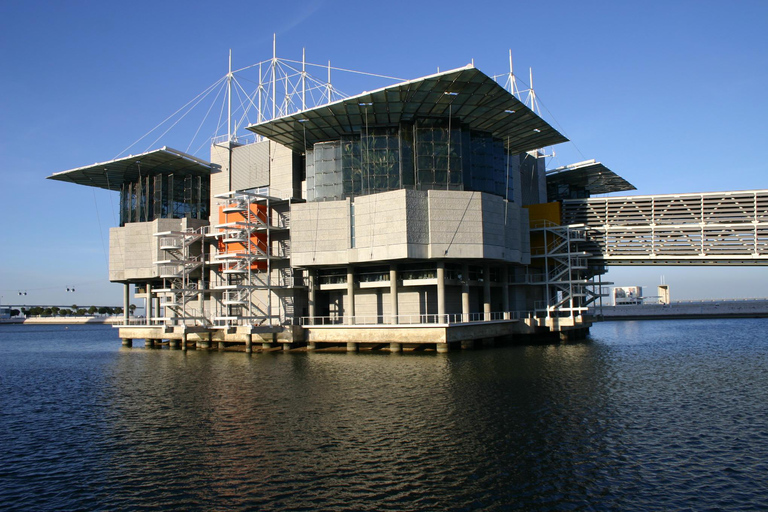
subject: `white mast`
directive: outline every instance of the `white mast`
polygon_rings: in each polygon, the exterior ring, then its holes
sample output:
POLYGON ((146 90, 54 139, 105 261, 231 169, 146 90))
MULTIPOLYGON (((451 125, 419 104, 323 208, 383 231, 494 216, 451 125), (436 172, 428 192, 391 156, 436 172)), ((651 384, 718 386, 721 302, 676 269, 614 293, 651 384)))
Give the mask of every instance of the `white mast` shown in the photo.
POLYGON ((261 123, 263 119, 263 112, 262 114, 263 109, 262 98, 263 84, 262 65, 263 64, 259 63, 259 73, 258 96, 258 123, 261 123))
POLYGON ((273 47, 272 70, 272 119, 276 119, 276 110, 275 112, 276 104, 276 67, 277 63, 276 54, 276 34, 273 34, 273 47))
POLYGON ((302 50, 302 72, 301 76, 302 86, 302 111, 306 110, 305 93, 306 70, 305 67, 305 47, 302 50))
POLYGON ((516 82, 516 78, 513 71, 513 62, 511 48, 509 51, 509 73, 510 93, 519 97, 519 93, 516 82))
POLYGON ((536 98, 534 89, 533 85, 532 74, 532 68, 529 68, 529 80, 530 86, 529 91, 530 107, 535 114, 536 110, 536 98))
POLYGON ((231 102, 232 98, 232 81, 233 77, 232 72, 232 51, 230 48, 229 53, 229 62, 227 79, 228 89, 228 118, 227 122, 228 128, 228 142, 233 142, 232 123, 232 106, 231 102))

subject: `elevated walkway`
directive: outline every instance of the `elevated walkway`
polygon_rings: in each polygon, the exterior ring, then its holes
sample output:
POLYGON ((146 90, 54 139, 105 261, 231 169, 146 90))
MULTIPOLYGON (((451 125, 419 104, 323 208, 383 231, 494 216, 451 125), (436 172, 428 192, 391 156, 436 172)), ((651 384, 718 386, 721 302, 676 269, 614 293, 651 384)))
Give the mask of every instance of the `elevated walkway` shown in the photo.
POLYGON ((565 225, 585 225, 586 239, 579 247, 591 254, 590 259, 597 264, 618 265, 768 265, 768 190, 743 191, 644 196, 621 196, 563 201, 562 220, 565 225))

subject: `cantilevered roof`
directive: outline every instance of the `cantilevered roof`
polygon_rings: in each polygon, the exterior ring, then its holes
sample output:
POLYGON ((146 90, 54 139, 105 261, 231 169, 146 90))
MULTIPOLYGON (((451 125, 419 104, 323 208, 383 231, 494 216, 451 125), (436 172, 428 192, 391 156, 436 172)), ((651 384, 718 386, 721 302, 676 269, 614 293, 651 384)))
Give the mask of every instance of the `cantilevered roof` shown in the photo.
POLYGON ((120 191, 123 183, 137 181, 139 177, 164 173, 171 173, 181 176, 187 175, 206 176, 210 175, 212 164, 177 150, 167 147, 162 148, 144 153, 56 173, 47 178, 51 179, 111 190, 120 191))
POLYGON ((457 69, 398 84, 276 119, 249 126, 249 130, 289 147, 298 152, 303 152, 317 142, 335 140, 345 134, 358 133, 366 127, 385 126, 411 121, 418 117, 448 117, 461 122, 470 129, 492 133, 496 137, 503 140, 512 153, 520 153, 568 141, 567 139, 492 79, 472 66, 457 69))
POLYGON ((589 160, 546 171, 547 184, 567 184, 585 189, 591 194, 600 194, 612 192, 635 190, 634 186, 599 162, 589 160))

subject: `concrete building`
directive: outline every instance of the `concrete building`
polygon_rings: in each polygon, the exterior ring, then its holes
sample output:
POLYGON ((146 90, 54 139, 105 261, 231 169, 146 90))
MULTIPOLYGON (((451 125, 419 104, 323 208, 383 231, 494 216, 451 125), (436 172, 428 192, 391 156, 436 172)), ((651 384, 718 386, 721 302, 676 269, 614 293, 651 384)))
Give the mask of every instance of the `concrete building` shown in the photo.
POLYGON ((583 315, 599 294, 594 278, 606 269, 589 264, 588 254, 578 249, 586 234, 576 226, 561 226, 560 200, 634 188, 599 163, 588 162, 546 173, 542 148, 568 140, 510 92, 470 65, 249 125, 257 141, 244 145, 231 136, 212 144, 210 162, 167 148, 55 174, 49 178, 120 191, 120 225, 110 231, 110 281, 124 283, 126 312, 131 284, 146 303, 146 318, 137 321, 126 316, 119 333, 125 344, 142 337, 150 345, 165 339, 173 346, 223 347, 237 344, 292 347, 306 344, 312 348, 341 344, 354 351, 363 346, 400 350, 410 347, 434 347, 439 350, 520 333, 583 333, 590 323, 583 315))

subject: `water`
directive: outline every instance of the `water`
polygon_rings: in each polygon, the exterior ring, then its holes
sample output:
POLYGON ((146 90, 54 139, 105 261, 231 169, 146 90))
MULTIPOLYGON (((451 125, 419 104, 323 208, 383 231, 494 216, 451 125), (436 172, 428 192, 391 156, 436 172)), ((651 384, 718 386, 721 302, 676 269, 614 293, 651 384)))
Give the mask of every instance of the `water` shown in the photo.
POLYGON ((594 326, 590 341, 578 344, 521 346, 446 354, 284 353, 256 354, 134 349, 122 349, 114 329, 102 326, 0 326, 0 508, 4 510, 743 510, 768 509, 768 319, 614 322, 594 326))

